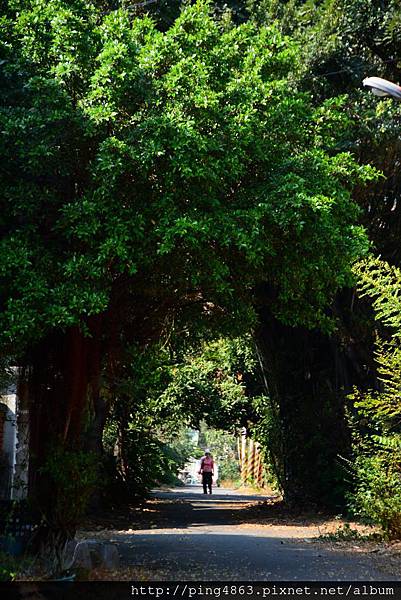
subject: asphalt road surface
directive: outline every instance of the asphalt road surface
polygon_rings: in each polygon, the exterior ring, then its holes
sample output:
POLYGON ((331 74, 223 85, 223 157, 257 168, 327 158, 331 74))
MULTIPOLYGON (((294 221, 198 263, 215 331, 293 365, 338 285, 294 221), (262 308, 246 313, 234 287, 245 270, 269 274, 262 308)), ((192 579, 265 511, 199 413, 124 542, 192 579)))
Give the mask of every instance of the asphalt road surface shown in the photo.
POLYGON ((231 490, 219 490, 211 496, 205 496, 199 486, 163 491, 155 491, 147 509, 149 514, 139 529, 114 532, 113 540, 118 546, 123 566, 143 568, 151 580, 252 581, 389 581, 398 579, 381 571, 367 553, 347 552, 329 549, 313 541, 316 531, 310 527, 274 524, 262 525, 239 518, 247 508, 264 500, 261 496, 239 495, 231 490))

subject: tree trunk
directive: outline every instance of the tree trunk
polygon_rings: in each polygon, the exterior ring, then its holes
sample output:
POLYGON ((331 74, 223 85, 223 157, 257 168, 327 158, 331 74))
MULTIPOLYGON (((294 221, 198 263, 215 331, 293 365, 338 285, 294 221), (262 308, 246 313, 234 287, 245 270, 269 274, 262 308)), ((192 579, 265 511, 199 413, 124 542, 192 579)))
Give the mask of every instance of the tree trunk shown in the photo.
MULTIPOLYGON (((90 405, 89 400, 93 388, 98 396, 100 369, 100 357, 99 346, 100 328, 98 322, 92 319, 87 324, 89 335, 76 325, 64 332, 55 332, 46 337, 28 358, 30 365, 28 383, 30 403, 30 447, 29 496, 41 514, 42 522, 34 537, 32 548, 35 552, 42 554, 52 554, 56 560, 65 541, 74 535, 77 523, 70 519, 67 523, 58 503, 62 493, 62 478, 54 477, 49 466, 57 451, 66 452, 79 452, 84 446, 84 433, 83 428, 84 418, 90 405)), ((59 473, 63 473, 63 465, 59 464, 59 473)), ((78 499, 71 498, 72 503, 78 499)))
POLYGON ((316 505, 322 507, 340 507, 344 504, 345 476, 342 460, 350 455, 350 437, 345 416, 345 399, 355 385, 366 385, 366 373, 363 369, 358 351, 352 344, 342 344, 338 335, 332 336, 298 327, 287 326, 278 321, 265 306, 260 311, 260 326, 256 334, 256 341, 265 373, 268 393, 279 409, 277 426, 281 428, 282 456, 274 457, 280 465, 283 491, 287 502, 293 505, 316 505))

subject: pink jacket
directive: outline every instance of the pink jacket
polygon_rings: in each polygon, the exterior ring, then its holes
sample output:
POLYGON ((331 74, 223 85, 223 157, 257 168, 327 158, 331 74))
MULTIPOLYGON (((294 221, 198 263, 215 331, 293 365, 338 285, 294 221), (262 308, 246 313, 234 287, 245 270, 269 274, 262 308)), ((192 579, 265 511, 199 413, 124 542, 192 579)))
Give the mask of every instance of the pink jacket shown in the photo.
POLYGON ((210 456, 205 456, 201 458, 200 467, 200 472, 212 472, 213 474, 214 468, 214 462, 212 457, 210 456))

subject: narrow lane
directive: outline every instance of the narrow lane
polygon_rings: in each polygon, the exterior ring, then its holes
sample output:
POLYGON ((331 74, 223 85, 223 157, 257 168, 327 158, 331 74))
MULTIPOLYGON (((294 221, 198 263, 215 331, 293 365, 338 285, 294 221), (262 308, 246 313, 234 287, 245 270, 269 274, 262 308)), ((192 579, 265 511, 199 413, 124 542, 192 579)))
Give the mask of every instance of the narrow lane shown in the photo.
POLYGON ((397 580, 373 566, 370 555, 333 551, 312 542, 312 538, 318 534, 317 528, 281 524, 259 525, 240 518, 244 511, 269 497, 240 495, 231 490, 221 490, 211 496, 204 496, 200 487, 180 488, 168 491, 155 491, 149 506, 149 520, 142 523, 141 529, 114 532, 113 539, 118 544, 123 566, 141 568, 152 580, 253 581, 315 580, 334 581, 370 581, 397 580))

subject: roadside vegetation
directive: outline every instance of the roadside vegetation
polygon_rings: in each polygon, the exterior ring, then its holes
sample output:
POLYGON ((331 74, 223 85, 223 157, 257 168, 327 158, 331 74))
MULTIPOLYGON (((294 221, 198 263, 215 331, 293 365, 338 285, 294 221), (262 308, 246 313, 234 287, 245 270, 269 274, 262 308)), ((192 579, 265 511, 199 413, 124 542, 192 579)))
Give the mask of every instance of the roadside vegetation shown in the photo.
MULTIPOLYGON (((4 0, 0 17, 0 191, 0 383, 5 390, 13 376, 31 406, 28 502, 37 525, 29 541, 28 552, 49 558, 55 572, 64 543, 73 538, 86 512, 141 501, 155 484, 176 484, 179 471, 205 447, 211 446, 221 468, 221 478, 240 484, 236 437, 243 427, 260 446, 267 482, 278 490, 288 507, 347 513, 379 528, 387 539, 401 538, 401 363, 400 144, 401 110, 396 101, 369 96, 361 87, 363 77, 373 74, 400 81, 401 25, 398 1, 379 3, 374 0, 300 0, 164 1, 135 8, 120 0, 4 0), (201 441, 195 446, 187 431, 201 430, 201 441)), ((13 578, 14 562, 6 560, 0 578, 13 578)))

